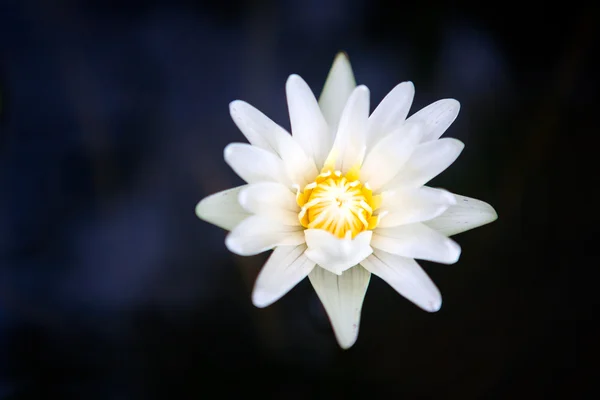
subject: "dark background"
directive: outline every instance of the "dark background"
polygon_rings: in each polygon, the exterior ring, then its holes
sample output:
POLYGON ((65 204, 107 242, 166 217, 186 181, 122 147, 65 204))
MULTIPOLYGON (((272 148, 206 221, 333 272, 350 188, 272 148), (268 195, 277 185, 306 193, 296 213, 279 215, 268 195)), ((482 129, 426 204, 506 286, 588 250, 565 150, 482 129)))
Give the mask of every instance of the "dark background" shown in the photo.
POLYGON ((593 389, 591 379, 597 375, 594 280, 598 200, 593 191, 598 182, 594 137, 598 135, 596 100, 598 81, 598 9, 566 1, 554 6, 480 2, 476 5, 367 1, 180 2, 176 1, 2 1, 0 12, 0 399, 187 399, 236 395, 281 398, 576 398, 593 389), (318 95, 335 54, 342 49, 349 53, 357 80, 371 89, 373 107, 398 82, 412 79, 417 89, 411 113, 440 98, 455 97, 462 103, 461 114, 446 134, 467 144, 458 161, 432 184, 490 202, 500 216, 493 224, 456 236, 464 251, 454 266, 421 263, 442 291, 445 305, 434 315, 419 310, 375 276, 370 282, 357 344, 347 352, 339 349, 321 305, 307 280, 266 310, 251 306, 251 286, 267 254, 248 258, 233 256, 224 247, 225 232, 196 218, 193 207, 203 196, 241 183, 223 161, 222 150, 228 142, 245 140, 229 118, 228 103, 236 98, 246 100, 289 129, 284 90, 287 75, 298 72, 318 95))

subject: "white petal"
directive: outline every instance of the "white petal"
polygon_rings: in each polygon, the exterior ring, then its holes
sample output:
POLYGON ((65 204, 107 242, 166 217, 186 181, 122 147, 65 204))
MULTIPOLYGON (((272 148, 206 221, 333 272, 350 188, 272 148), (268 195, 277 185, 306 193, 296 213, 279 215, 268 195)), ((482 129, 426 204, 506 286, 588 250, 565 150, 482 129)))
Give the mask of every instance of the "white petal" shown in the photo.
POLYGON ((286 82, 286 91, 292 134, 294 138, 304 150, 307 155, 315 160, 318 169, 322 166, 333 139, 327 123, 311 90, 304 80, 297 75, 291 75, 286 82))
POLYGON ((402 190, 400 189, 388 191, 382 193, 382 202, 378 212, 382 217, 379 222, 378 227, 383 228, 430 220, 444 213, 451 205, 456 204, 456 200, 454 195, 447 191, 423 186, 416 189, 412 189, 402 190))
POLYGON ((288 132, 283 128, 274 122, 260 111, 244 101, 237 100, 230 103, 230 115, 237 126, 252 145, 269 151, 275 154, 279 155, 278 144, 277 146, 278 137, 285 135, 290 136, 288 132))
POLYGON ((243 220, 250 215, 247 211, 242 208, 238 201, 238 195, 241 190, 247 187, 247 185, 244 185, 216 193, 204 198, 196 205, 195 210, 197 216, 201 219, 227 230, 231 230, 243 220))
POLYGON ((377 143, 380 139, 398 129, 405 121, 412 103, 414 97, 415 89, 412 82, 403 82, 390 91, 377 107, 371 115, 368 122, 367 147, 369 149, 377 143))
POLYGON ((254 183, 268 181, 279 182, 290 188, 292 184, 285 172, 285 168, 281 159, 269 151, 243 143, 232 143, 227 145, 224 151, 224 158, 228 165, 244 180, 249 183, 254 183))
POLYGON ((339 121, 346 103, 356 85, 356 83, 348 57, 344 52, 340 52, 336 57, 330 70, 319 99, 319 105, 332 133, 337 131, 339 121))
POLYGON ((440 138, 442 135, 453 122, 456 118, 460 109, 460 103, 454 99, 444 99, 433 103, 419 111, 407 119, 407 122, 423 123, 426 126, 423 132, 422 143, 440 138))
POLYGON ((350 348, 356 341, 358 334, 362 307, 371 274, 361 266, 358 265, 347 270, 341 275, 336 275, 322 268, 317 267, 309 274, 309 278, 327 313, 333 328, 338 344, 344 349, 350 348))
POLYGON ((448 210, 436 218, 426 222, 426 225, 445 235, 453 235, 487 224, 496 220, 498 216, 493 207, 487 203, 476 199, 458 195, 454 195, 457 201, 456 205, 449 207, 448 210))
POLYGON ((374 231, 371 242, 372 247, 397 255, 405 257, 414 258, 449 264, 455 263, 459 258, 461 251, 460 247, 457 243, 436 231, 421 223, 397 226, 392 228, 379 228, 374 231))
POLYGON ((293 183, 297 184, 302 187, 309 183, 318 173, 313 160, 307 156, 302 148, 291 136, 288 132, 251 105, 240 100, 236 100, 230 104, 230 111, 232 118, 238 127, 252 145, 268 151, 279 156, 285 165, 285 169, 293 183))
POLYGON ((287 187, 275 182, 262 182, 248 185, 245 189, 241 190, 238 197, 239 203, 244 209, 251 213, 277 221, 285 225, 298 226, 300 225, 298 214, 300 210, 297 204, 294 194, 287 187))
POLYGON ((306 155, 300 145, 288 134, 285 138, 281 138, 278 141, 278 146, 280 157, 282 158, 286 173, 293 185, 298 185, 299 187, 303 187, 312 182, 318 174, 318 171, 314 160, 306 155))
POLYGON ((369 184, 370 188, 374 191, 378 190, 395 177, 411 157, 411 155, 415 150, 420 139, 420 127, 417 125, 410 125, 406 124, 397 131, 381 139, 369 152, 366 157, 360 172, 361 180, 369 184))
POLYGON ((436 312, 441 308, 442 300, 440 292, 436 286, 414 259, 397 256, 380 250, 375 250, 374 253, 361 263, 362 266, 373 274, 378 276, 385 281, 400 294, 424 310, 431 312, 436 312))
POLYGON ((244 256, 255 255, 278 246, 285 246, 298 245, 304 243, 304 234, 301 227, 287 226, 272 220, 267 219, 259 216, 250 216, 243 221, 232 230, 226 238, 225 244, 230 251, 236 254, 244 256))
POLYGON ((335 169, 345 173, 352 168, 360 165, 365 153, 365 147, 366 129, 369 111, 369 91, 366 86, 362 85, 355 88, 347 102, 341 117, 338 129, 333 146, 327 158, 326 165, 335 165, 335 169))
POLYGON ((252 301, 255 306, 261 308, 265 307, 275 302, 287 293, 309 274, 315 266, 315 263, 309 260, 304 254, 307 246, 303 244, 296 246, 280 246, 275 249, 261 270, 256 280, 252 294, 252 301))
POLYGON ((358 234, 354 239, 348 238, 340 239, 327 231, 320 229, 308 229, 304 230, 307 247, 306 256, 322 267, 335 274, 340 274, 344 271, 359 263, 373 252, 369 244, 371 240, 372 231, 364 231, 358 234))
POLYGON ((423 185, 442 172, 452 164, 458 157, 464 148, 464 144, 457 139, 449 138, 445 138, 437 140, 419 144, 409 158, 400 171, 392 180, 387 183, 386 188, 390 189, 401 186, 408 187, 418 187, 423 185))

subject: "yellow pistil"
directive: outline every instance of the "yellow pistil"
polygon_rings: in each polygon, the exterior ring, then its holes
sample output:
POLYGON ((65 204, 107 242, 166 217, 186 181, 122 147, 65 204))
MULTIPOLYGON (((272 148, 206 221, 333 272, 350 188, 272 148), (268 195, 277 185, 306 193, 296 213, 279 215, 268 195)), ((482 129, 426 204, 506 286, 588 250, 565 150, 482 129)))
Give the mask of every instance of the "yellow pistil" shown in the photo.
POLYGON ((300 207, 299 220, 304 228, 326 230, 338 237, 343 238, 349 235, 353 238, 362 231, 374 229, 379 221, 379 216, 373 214, 381 203, 380 195, 374 195, 367 184, 362 184, 359 178, 359 167, 350 170, 344 175, 339 171, 335 171, 331 169, 324 169, 313 182, 305 186, 304 191, 297 191, 297 202, 300 207))

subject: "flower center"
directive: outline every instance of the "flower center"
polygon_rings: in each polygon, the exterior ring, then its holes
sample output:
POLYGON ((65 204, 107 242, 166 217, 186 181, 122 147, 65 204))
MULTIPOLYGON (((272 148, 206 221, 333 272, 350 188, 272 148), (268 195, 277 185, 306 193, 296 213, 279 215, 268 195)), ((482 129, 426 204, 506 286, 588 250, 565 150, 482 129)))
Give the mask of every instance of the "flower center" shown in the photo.
POLYGON ((375 228, 379 221, 379 216, 372 214, 381 205, 380 196, 374 196, 368 185, 360 182, 357 170, 353 169, 344 176, 340 171, 324 170, 314 181, 306 186, 303 191, 297 191, 297 202, 300 207, 299 219, 303 227, 310 229, 323 229, 340 238, 349 237, 353 238, 361 232, 375 228))

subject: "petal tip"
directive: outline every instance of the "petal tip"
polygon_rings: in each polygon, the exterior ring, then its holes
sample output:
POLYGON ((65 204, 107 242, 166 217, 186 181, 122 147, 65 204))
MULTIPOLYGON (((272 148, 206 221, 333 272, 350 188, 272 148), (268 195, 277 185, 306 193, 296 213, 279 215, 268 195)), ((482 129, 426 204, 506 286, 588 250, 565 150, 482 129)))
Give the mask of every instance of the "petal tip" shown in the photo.
POLYGON ((498 218, 498 214, 496 210, 490 205, 490 218, 489 223, 496 221, 498 218))
POLYGON ((349 56, 347 52, 343 50, 341 50, 337 52, 337 53, 334 60, 334 64, 336 62, 349 61, 349 56))
POLYGON ((248 189, 246 188, 247 189, 242 189, 239 193, 237 199, 240 206, 248 211, 246 207, 247 206, 248 196, 248 189))
POLYGON ((262 290, 255 288, 252 293, 252 302, 255 307, 260 308, 264 308, 270 305, 274 302, 270 296, 262 290))
POLYGON ((446 144, 446 149, 451 152, 455 154, 457 159, 460 154, 461 154, 465 147, 465 145, 461 140, 454 138, 445 138, 443 139, 438 139, 438 141, 444 141, 446 144))
POLYGON ((236 254, 241 250, 239 247, 237 242, 234 237, 232 237, 231 233, 226 236, 225 241, 225 245, 229 251, 230 251, 236 254))
POLYGON ((487 217, 483 218, 481 223, 479 226, 485 225, 493 222, 497 220, 498 219, 498 215, 495 209, 488 203, 481 201, 480 202, 483 206, 483 208, 479 211, 483 214, 487 214, 487 217))
POLYGON ((337 326, 333 325, 334 335, 335 333, 336 340, 341 349, 346 350, 350 349, 356 342, 358 338, 359 330, 359 322, 355 322, 350 326, 337 326))
POLYGON ((404 90, 408 90, 413 92, 414 95, 415 88, 414 83, 411 81, 404 81, 397 85, 399 87, 403 88, 404 90))
POLYGON ((229 251, 235 254, 242 256, 249 256, 258 254, 261 252, 250 251, 242 245, 243 241, 239 240, 231 231, 225 238, 225 245, 229 251))
POLYGON ((229 107, 230 111, 231 111, 237 107, 244 103, 244 101, 235 99, 237 100, 234 100, 229 103, 229 107))
POLYGON ((449 238, 447 243, 448 249, 448 264, 452 264, 456 263, 459 259, 461 254, 462 249, 461 249, 460 245, 453 240, 449 238))
POLYGON ((441 108, 452 113, 457 115, 459 113, 461 105, 459 101, 453 98, 446 98, 437 101, 431 104, 433 104, 437 105, 441 108))
POLYGON ((290 74, 286 82, 286 88, 292 85, 303 84, 305 84, 305 81, 297 74, 290 74))
POLYGON ((232 155, 235 150, 236 147, 234 143, 230 143, 224 148, 223 153, 224 159, 227 161, 232 155))
POLYGON ((461 106, 460 102, 458 100, 451 98, 447 100, 449 104, 451 109, 455 109, 457 112, 460 110, 461 106))
POLYGON ((453 116, 450 123, 451 125, 456 119, 457 118, 461 108, 461 105, 459 101, 455 99, 451 98, 452 99, 447 99, 448 109, 449 113, 453 116))
POLYGON ((350 70, 351 72, 351 66, 349 56, 346 51, 339 51, 336 55, 332 64, 330 71, 350 70))
POLYGON ((431 300, 427 302, 425 309, 425 311, 432 313, 438 312, 441 309, 442 303, 441 295, 440 297, 431 300))
POLYGON ((234 121, 234 122, 238 123, 238 121, 242 119, 241 116, 242 108, 246 107, 248 104, 245 102, 241 100, 234 100, 229 103, 229 109, 230 115, 234 121))
POLYGON ((458 139, 454 138, 452 138, 452 142, 456 147, 462 151, 463 148, 464 150, 465 144, 463 142, 458 139))
POLYGON ((361 84, 354 89, 354 91, 363 95, 367 95, 370 94, 370 90, 369 89, 366 85, 362 84, 361 84))
POLYGON ((343 339, 345 340, 338 339, 338 345, 339 345, 341 349, 346 350, 350 349, 356 342, 357 338, 357 336, 349 340, 343 339))
POLYGON ((206 201, 205 203, 206 198, 204 198, 197 203, 195 207, 195 213, 198 218, 202 220, 205 220, 205 216, 204 218, 205 212, 205 207, 206 201))

